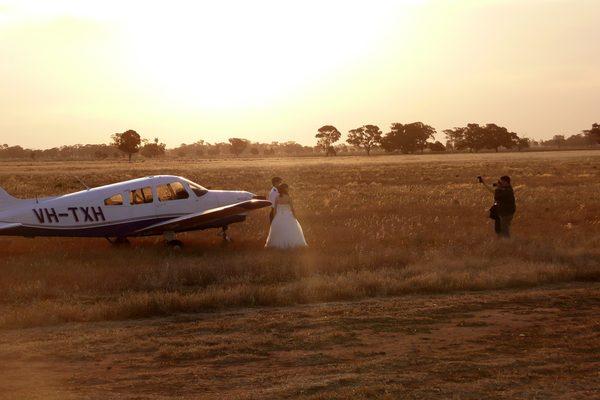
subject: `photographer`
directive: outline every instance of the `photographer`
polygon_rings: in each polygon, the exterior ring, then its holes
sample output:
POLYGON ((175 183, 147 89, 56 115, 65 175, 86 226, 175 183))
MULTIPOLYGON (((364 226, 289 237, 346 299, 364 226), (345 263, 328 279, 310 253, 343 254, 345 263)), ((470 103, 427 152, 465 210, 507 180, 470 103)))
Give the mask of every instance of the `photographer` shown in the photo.
POLYGON ((510 238, 510 227, 516 208, 514 193, 511 184, 511 180, 509 176, 503 176, 495 183, 492 185, 496 188, 494 190, 484 182, 481 176, 479 176, 478 180, 486 189, 494 194, 494 203, 490 210, 490 218, 495 219, 495 232, 499 237, 510 238))

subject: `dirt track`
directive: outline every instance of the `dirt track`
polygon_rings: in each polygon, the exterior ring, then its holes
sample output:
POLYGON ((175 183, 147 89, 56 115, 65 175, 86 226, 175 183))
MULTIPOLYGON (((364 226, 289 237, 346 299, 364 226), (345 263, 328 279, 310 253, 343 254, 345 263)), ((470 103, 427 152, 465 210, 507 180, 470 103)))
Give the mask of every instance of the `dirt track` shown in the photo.
POLYGON ((446 398, 469 399, 492 398, 581 398, 590 399, 600 393, 600 283, 588 283, 544 287, 536 289, 411 296, 345 303, 333 303, 285 308, 257 309, 134 321, 62 325, 58 327, 4 331, 0 333, 0 399, 59 398, 123 399, 210 398, 446 398))

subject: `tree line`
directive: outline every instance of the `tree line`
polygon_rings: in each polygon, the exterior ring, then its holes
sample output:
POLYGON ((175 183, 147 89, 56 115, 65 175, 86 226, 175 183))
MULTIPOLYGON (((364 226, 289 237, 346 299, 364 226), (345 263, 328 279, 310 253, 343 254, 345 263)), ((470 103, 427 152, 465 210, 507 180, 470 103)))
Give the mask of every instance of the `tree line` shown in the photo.
POLYGON ((165 157, 174 158, 208 158, 250 156, 296 156, 352 154, 360 151, 370 155, 373 151, 391 153, 443 152, 447 151, 478 152, 484 150, 500 151, 502 149, 513 149, 522 150, 530 147, 541 148, 581 148, 600 144, 600 124, 594 123, 591 128, 572 135, 554 135, 551 139, 538 141, 522 137, 504 127, 492 123, 484 125, 474 124, 443 130, 446 139, 445 144, 435 139, 436 130, 431 126, 421 122, 412 123, 391 123, 389 131, 384 134, 378 126, 369 124, 349 130, 345 142, 339 143, 342 136, 341 132, 333 125, 325 125, 318 129, 316 135, 317 142, 315 146, 304 146, 293 141, 264 143, 255 142, 242 138, 230 138, 227 142, 211 143, 201 140, 169 149, 157 138, 150 140, 142 138, 134 129, 111 135, 111 144, 93 144, 64 146, 41 150, 28 149, 18 146, 0 145, 0 159, 65 160, 99 160, 111 158, 117 159, 125 155, 130 161, 136 153, 145 158, 165 157))
MULTIPOLYGON (((217 143, 213 144, 200 140, 190 145, 182 144, 177 148, 170 150, 171 154, 181 158, 188 156, 193 157, 201 157, 205 155, 212 157, 216 157, 228 153, 237 157, 248 150, 251 155, 260 155, 262 147, 262 154, 267 156, 272 155, 276 155, 275 148, 281 149, 288 155, 296 155, 306 150, 313 150, 309 147, 300 145, 294 142, 289 142, 281 143, 275 142, 266 146, 259 143, 253 143, 249 140, 241 138, 229 138, 227 143, 217 143)), ((122 133, 116 133, 112 135, 113 145, 115 147, 127 155, 130 162, 133 154, 140 153, 145 157, 150 158, 164 156, 168 152, 164 143, 160 143, 158 138, 154 138, 154 142, 149 142, 142 139, 136 131, 129 130, 122 133)))
MULTIPOLYGON (((600 143, 600 124, 594 123, 591 129, 582 131, 582 133, 573 135, 567 138, 563 135, 555 135, 551 140, 538 142, 522 137, 506 128, 493 123, 482 125, 474 123, 470 123, 463 127, 458 127, 444 130, 446 141, 445 145, 434 139, 437 132, 435 128, 422 122, 411 123, 392 123, 388 132, 384 134, 378 126, 369 124, 350 130, 346 141, 349 145, 364 150, 368 156, 374 149, 381 149, 387 153, 400 152, 406 154, 419 152, 423 153, 425 149, 435 152, 442 152, 447 150, 477 152, 487 149, 497 152, 501 149, 511 150, 515 148, 520 150, 534 146, 589 146, 600 143)), ((341 139, 341 133, 334 125, 325 125, 320 128, 315 136, 317 140, 317 145, 327 155, 333 155, 337 153, 335 144, 341 139)))

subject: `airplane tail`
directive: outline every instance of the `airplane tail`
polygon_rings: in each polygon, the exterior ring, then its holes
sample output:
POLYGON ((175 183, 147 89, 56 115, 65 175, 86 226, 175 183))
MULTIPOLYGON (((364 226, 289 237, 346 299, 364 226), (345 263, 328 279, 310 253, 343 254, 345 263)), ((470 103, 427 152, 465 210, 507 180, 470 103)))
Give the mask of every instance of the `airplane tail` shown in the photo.
POLYGON ((3 211, 9 209, 9 208, 14 206, 20 202, 21 200, 18 199, 14 197, 7 193, 4 189, 0 187, 0 211, 3 211))

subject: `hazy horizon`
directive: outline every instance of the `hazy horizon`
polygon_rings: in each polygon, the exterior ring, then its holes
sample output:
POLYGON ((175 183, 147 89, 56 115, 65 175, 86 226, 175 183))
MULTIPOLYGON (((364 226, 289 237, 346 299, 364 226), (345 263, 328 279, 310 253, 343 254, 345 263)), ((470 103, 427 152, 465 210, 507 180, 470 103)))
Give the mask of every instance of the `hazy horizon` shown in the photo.
POLYGON ((306 145, 315 143, 314 135, 320 126, 333 123, 342 133, 365 124, 377 124, 385 133, 391 123, 421 121, 438 128, 438 139, 443 138, 442 130, 471 123, 496 123, 532 139, 546 139, 556 134, 576 134, 600 121, 600 65, 599 2, 591 0, 484 0, 472 1, 410 0, 355 2, 351 4, 341 1, 289 3, 275 1, 169 2, 169 6, 150 5, 143 2, 0 0, 0 85, 3 89, 0 99, 0 142, 41 149, 65 144, 109 142, 111 134, 133 128, 147 139, 158 137, 170 147, 201 140, 218 143, 235 136, 261 142, 293 140, 306 145))

